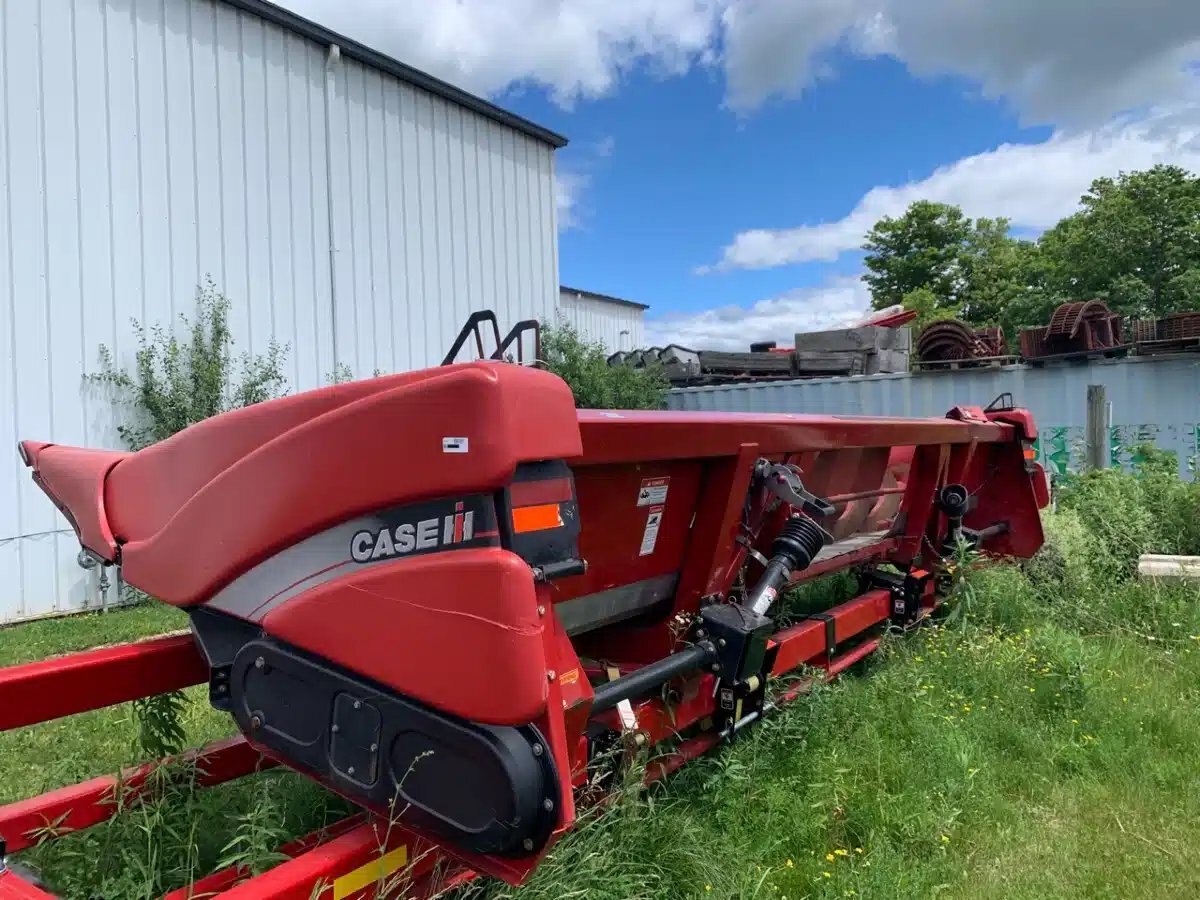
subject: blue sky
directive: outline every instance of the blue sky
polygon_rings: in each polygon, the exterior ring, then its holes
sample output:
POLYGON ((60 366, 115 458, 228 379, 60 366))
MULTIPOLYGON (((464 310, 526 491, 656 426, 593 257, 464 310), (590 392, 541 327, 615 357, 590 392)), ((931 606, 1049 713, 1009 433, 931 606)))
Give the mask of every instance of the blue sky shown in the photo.
POLYGON ((789 340, 794 331, 849 323, 862 315, 870 301, 860 275, 862 236, 881 215, 895 215, 921 196, 958 204, 971 216, 1008 216, 1022 233, 1035 234, 1071 211, 1093 178, 1166 161, 1200 170, 1200 3, 1190 0, 687 0, 288 0, 294 10, 565 134, 572 143, 558 154, 561 279, 565 284, 647 302, 650 341, 737 348, 757 339, 789 340))
POLYGON ((668 81, 644 71, 627 78, 618 94, 563 110, 542 94, 524 91, 498 98, 506 107, 567 135, 572 143, 558 154, 559 169, 585 178, 560 239, 560 274, 565 283, 650 303, 655 313, 686 312, 727 304, 744 305, 794 288, 820 285, 831 274, 854 274, 860 261, 852 252, 836 263, 810 262, 778 267, 697 274, 697 268, 715 263, 733 233, 756 227, 777 228, 842 218, 875 184, 899 184, 925 178, 939 165, 1013 141, 1040 142, 1051 136, 1048 127, 1022 127, 1003 103, 971 96, 970 86, 953 76, 916 80, 893 60, 836 60, 838 74, 798 100, 774 102, 748 116, 721 109, 724 86, 712 72, 697 70, 668 81))

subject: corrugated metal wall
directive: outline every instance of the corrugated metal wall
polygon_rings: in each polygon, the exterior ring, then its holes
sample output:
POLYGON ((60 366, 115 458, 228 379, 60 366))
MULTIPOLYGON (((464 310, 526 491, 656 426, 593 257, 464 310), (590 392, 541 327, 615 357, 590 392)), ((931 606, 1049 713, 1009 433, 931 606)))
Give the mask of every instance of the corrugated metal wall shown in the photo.
POLYGON ((560 296, 559 310, 561 315, 589 340, 603 343, 610 352, 644 347, 644 310, 638 307, 591 297, 564 289, 560 296))
POLYGON ((472 310, 494 309, 503 330, 525 318, 553 319, 558 287, 552 151, 547 145, 349 59, 338 67, 333 122, 333 191, 338 359, 359 375, 409 370, 439 363, 472 310))
POLYGON ((167 323, 192 309, 196 286, 207 275, 230 298, 237 350, 264 351, 272 337, 288 345, 287 370, 293 390, 321 385, 340 362, 359 376, 438 362, 470 308, 493 306, 504 321, 554 317, 558 290, 552 147, 347 58, 327 70, 326 46, 213 0, 0 0, 0 351, 0 601, 0 623, 99 603, 95 580, 74 564, 78 546, 66 524, 32 483, 12 451, 18 438, 118 447, 110 401, 84 382, 98 367, 98 345, 106 344, 128 365, 136 346, 130 320, 167 323))
POLYGON ((1178 453, 1182 474, 1191 478, 1191 462, 1200 454, 1200 356, 1092 361, 1081 365, 1034 367, 1025 366, 907 375, 882 375, 678 389, 671 392, 667 401, 672 409, 777 412, 849 415, 942 416, 955 405, 985 405, 1002 393, 1011 392, 1016 403, 1033 411, 1040 432, 1039 457, 1054 473, 1076 468, 1082 463, 1087 385, 1103 383, 1112 411, 1111 457, 1114 464, 1129 465, 1137 445, 1148 442, 1178 453))

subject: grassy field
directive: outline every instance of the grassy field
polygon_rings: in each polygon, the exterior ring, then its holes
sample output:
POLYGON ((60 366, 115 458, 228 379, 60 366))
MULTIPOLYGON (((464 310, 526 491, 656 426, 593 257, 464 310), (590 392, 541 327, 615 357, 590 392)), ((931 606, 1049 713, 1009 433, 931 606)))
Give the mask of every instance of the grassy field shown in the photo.
MULTIPOLYGON (((950 615, 936 627, 892 641, 859 671, 789 707, 738 741, 646 794, 629 794, 564 841, 523 891, 485 883, 467 891, 476 898, 820 898, 864 897, 1117 898, 1200 895, 1200 590, 1139 585, 1131 578, 1137 555, 1145 550, 1200 553, 1200 488, 1156 472, 1137 478, 1104 473, 1071 486, 1047 521, 1048 547, 1028 565, 994 565, 971 573, 950 615)), ((235 858, 266 866, 275 842, 340 814, 344 807, 294 775, 278 773, 211 792, 178 791, 164 803, 130 811, 107 826, 49 843, 26 855, 65 896, 143 897, 179 883, 189 874, 235 858)), ((113 768, 136 755, 144 715, 120 708, 0 736, 0 793, 8 799, 113 768)), ((0 631, 0 662, 7 663, 180 626, 172 610, 152 607, 0 631)), ((181 711, 189 743, 229 732, 229 724, 190 692, 181 711)))

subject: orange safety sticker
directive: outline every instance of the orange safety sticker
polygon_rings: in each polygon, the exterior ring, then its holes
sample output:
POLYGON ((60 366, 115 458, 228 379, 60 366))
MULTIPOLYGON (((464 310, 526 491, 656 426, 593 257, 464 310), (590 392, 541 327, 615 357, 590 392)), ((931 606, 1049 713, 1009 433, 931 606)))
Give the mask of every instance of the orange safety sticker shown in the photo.
POLYGON ((559 680, 561 685, 573 684, 577 682, 579 678, 579 671, 577 667, 562 674, 559 680))
POLYGON ((513 509, 512 514, 513 528, 516 533, 522 533, 557 528, 563 525, 560 510, 560 503, 550 503, 513 509))

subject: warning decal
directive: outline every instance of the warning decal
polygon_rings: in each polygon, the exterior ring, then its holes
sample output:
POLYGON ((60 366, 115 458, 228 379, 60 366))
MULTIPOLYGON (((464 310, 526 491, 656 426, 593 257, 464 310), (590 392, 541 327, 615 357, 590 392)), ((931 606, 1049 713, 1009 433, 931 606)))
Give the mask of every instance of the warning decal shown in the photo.
POLYGON ((639 556, 644 556, 652 554, 655 548, 663 513, 663 506, 657 506, 650 509, 642 539, 639 556))
POLYGON ((669 477, 643 478, 639 489, 637 504, 639 507, 660 505, 665 503, 669 484, 669 477))

